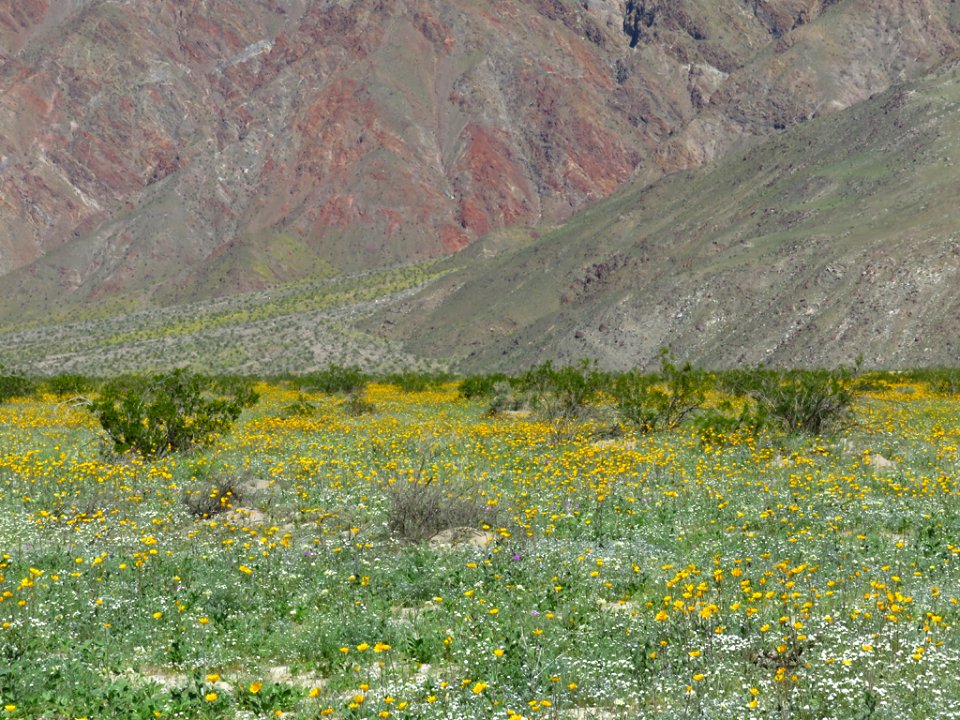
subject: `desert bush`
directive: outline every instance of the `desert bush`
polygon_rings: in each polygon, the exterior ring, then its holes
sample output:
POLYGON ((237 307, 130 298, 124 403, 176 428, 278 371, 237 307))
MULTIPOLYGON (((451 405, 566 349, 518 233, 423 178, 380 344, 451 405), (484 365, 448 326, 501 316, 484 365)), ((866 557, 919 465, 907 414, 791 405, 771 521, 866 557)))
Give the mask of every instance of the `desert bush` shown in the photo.
POLYGON ((933 392, 943 395, 953 395, 960 394, 960 369, 954 368, 929 368, 931 369, 918 370, 914 371, 909 374, 909 379, 926 383, 933 392))
POLYGON ((467 377, 461 380, 459 387, 459 393, 462 398, 467 399, 488 398, 492 399, 497 393, 499 386, 506 382, 509 382, 508 376, 502 373, 497 373, 486 375, 476 375, 467 377))
POLYGON ((183 503, 190 514, 197 519, 207 519, 228 511, 233 508, 233 503, 238 502, 240 498, 234 483, 230 478, 218 478, 207 487, 202 489, 184 492, 183 503))
POLYGON ((228 430, 244 409, 257 401, 257 394, 241 383, 232 384, 213 380, 181 370, 148 378, 125 377, 107 384, 96 401, 91 404, 91 409, 105 431, 114 451, 120 453, 134 451, 146 456, 156 456, 171 452, 177 452, 209 444, 219 435, 228 430))
POLYGON ((21 397, 30 395, 35 390, 35 383, 33 382, 23 374, 18 372, 7 372, 4 367, 0 364, 0 403, 5 402, 14 397, 21 397))
POLYGON ((384 381, 395 386, 404 392, 421 392, 439 387, 450 380, 450 376, 445 373, 429 373, 421 372, 405 371, 403 372, 390 374, 385 377, 384 381))
POLYGON ((492 418, 500 415, 505 412, 512 411, 517 411, 525 408, 527 400, 518 392, 514 382, 507 378, 495 383, 488 406, 483 416, 492 418))
POLYGON ((608 376, 598 370, 585 359, 575 366, 554 367, 551 361, 547 361, 529 370, 518 378, 514 384, 517 392, 530 407, 545 417, 552 419, 576 419, 586 414, 596 399, 601 389, 608 385, 608 376))
POLYGON ((449 528, 466 527, 478 528, 497 525, 496 511, 483 500, 469 497, 462 487, 442 483, 433 479, 421 480, 397 481, 387 487, 388 508, 387 515, 387 528, 394 537, 411 542, 422 542, 449 528))
POLYGON ((344 367, 331 363, 326 369, 305 375, 300 378, 301 387, 310 392, 317 392, 329 395, 340 394, 347 394, 363 390, 368 382, 368 377, 359 367, 353 366, 344 367))
POLYGON ((803 370, 780 372, 759 366, 755 369, 732 371, 723 376, 722 383, 725 389, 737 396, 748 398, 753 401, 752 419, 756 426, 776 428, 786 432, 818 435, 841 426, 850 419, 855 394, 854 389, 855 369, 842 367, 835 370, 803 370))
POLYGON ((317 411, 317 407, 304 393, 300 392, 295 400, 285 405, 282 410, 283 417, 312 417, 317 411))
POLYGON ((376 407, 373 403, 366 399, 362 390, 356 390, 348 394, 343 404, 345 411, 352 416, 359 416, 376 412, 376 407))
POLYGON ((71 396, 78 396, 89 391, 92 386, 92 382, 84 376, 77 374, 61 374, 46 379, 43 384, 47 390, 60 398, 71 396))
POLYGON ((642 433, 647 433, 676 428, 689 416, 703 407, 710 379, 705 371, 694 368, 688 363, 678 367, 669 352, 664 348, 660 353, 661 371, 655 374, 626 373, 615 378, 610 387, 620 420, 642 433))
POLYGON ((697 413, 693 423, 699 432, 701 441, 713 445, 724 445, 745 434, 752 436, 764 426, 764 419, 756 410, 754 405, 748 402, 739 403, 739 408, 727 397, 711 407, 705 407, 697 413))

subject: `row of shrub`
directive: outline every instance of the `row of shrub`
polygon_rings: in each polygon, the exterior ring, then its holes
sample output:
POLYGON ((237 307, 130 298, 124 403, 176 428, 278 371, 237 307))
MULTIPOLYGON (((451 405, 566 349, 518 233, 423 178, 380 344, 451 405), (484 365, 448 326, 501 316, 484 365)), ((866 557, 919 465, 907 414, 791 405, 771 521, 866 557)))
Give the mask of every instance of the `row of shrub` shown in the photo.
MULTIPOLYGON (((267 380, 298 388, 305 393, 343 394, 348 395, 362 392, 370 382, 380 382, 394 385, 405 392, 419 392, 437 388, 456 379, 453 375, 446 373, 407 372, 384 374, 367 373, 357 366, 343 366, 331 364, 324 369, 297 375, 288 374, 268 377, 267 380)), ((29 397, 49 393, 61 398, 82 395, 112 385, 128 386, 146 379, 142 376, 126 375, 117 378, 102 378, 72 374, 62 374, 50 377, 32 377, 20 372, 8 372, 0 364, 0 403, 15 397, 29 397)), ((222 376, 202 376, 205 384, 223 384, 233 382, 253 383, 256 377, 222 376)))
MULTIPOLYGON (((840 429, 848 422, 856 394, 904 381, 927 383, 936 393, 953 394, 960 392, 960 369, 941 369, 860 373, 859 365, 828 370, 774 370, 764 367, 711 372, 678 362, 663 349, 658 372, 607 372, 586 361, 573 366, 556 366, 548 361, 514 377, 502 373, 466 377, 458 383, 463 398, 486 400, 490 416, 512 410, 526 410, 563 424, 614 409, 618 427, 643 434, 674 429, 684 423, 695 423, 705 434, 724 435, 743 430, 766 430, 817 435, 840 429)), ((40 380, 0 369, 0 401, 45 392, 86 403, 99 420, 116 452, 136 451, 150 456, 202 446, 230 428, 244 408, 257 403, 253 377, 203 376, 184 370, 150 376, 127 376, 106 380, 67 374, 40 380)), ((299 390, 299 398, 286 409, 292 415, 314 414, 310 394, 344 395, 346 409, 357 414, 374 410, 362 395, 370 380, 390 383, 407 392, 424 391, 452 381, 452 375, 409 372, 384 376, 370 376, 357 367, 332 366, 304 375, 271 378, 299 390)))
MULTIPOLYGON (((555 367, 549 360, 513 378, 502 374, 465 378, 459 388, 464 398, 485 398, 489 403, 488 413, 494 415, 507 411, 524 409, 560 422, 594 415, 612 403, 619 423, 641 434, 674 429, 686 421, 696 423, 708 434, 764 429, 817 435, 840 428, 849 420, 851 409, 858 392, 903 378, 890 373, 860 374, 859 366, 829 370, 773 370, 762 366, 711 373, 688 364, 679 365, 665 349, 660 353, 660 371, 608 373, 585 361, 576 366, 555 367)), ((956 392, 946 381, 950 378, 960 379, 960 370, 917 373, 933 387, 946 392, 956 392)))

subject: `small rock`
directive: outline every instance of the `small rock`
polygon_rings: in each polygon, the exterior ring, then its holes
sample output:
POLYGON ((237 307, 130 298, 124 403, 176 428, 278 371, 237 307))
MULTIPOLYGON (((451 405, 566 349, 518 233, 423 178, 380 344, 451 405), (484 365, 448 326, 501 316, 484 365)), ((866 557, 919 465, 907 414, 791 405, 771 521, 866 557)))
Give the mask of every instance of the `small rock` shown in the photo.
POLYGON ((261 511, 254 508, 236 507, 229 513, 228 517, 231 522, 248 525, 264 525, 267 521, 266 515, 261 511))
POLYGON ((888 459, 881 455, 877 454, 878 455, 872 455, 869 459, 869 464, 876 469, 887 469, 895 467, 896 463, 888 459))
POLYGON ((494 537, 493 533, 469 527, 457 527, 441 531, 429 539, 429 546, 434 547, 452 547, 466 545, 483 548, 493 541, 494 537))
POLYGON ((250 478, 241 483, 239 487, 241 494, 248 493, 254 493, 269 490, 275 484, 275 480, 270 480, 263 478, 250 478))
POLYGON ((522 419, 531 417, 532 413, 530 410, 505 410, 500 414, 504 417, 518 419, 522 419))
POLYGON ((636 440, 608 438, 609 439, 599 440, 592 443, 590 447, 601 450, 608 449, 634 450, 636 448, 637 444, 636 440))

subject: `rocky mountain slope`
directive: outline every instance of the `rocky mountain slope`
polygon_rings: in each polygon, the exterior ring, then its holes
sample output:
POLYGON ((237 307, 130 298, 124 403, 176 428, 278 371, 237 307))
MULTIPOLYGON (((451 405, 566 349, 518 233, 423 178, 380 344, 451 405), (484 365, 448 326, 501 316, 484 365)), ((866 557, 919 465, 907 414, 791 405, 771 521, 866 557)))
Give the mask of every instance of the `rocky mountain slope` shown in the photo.
POLYGON ((853 363, 859 354, 869 367, 956 366, 960 360, 960 132, 960 62, 952 62, 922 81, 894 88, 848 110, 796 126, 753 148, 734 152, 704 168, 676 174, 650 187, 634 186, 594 206, 561 227, 537 237, 518 231, 491 236, 449 262, 452 270, 413 299, 367 322, 367 329, 402 340, 420 352, 454 359, 459 368, 477 371, 528 366, 550 357, 566 363, 589 356, 614 369, 654 363, 659 347, 668 346, 680 357, 716 368, 762 363, 785 366, 853 363))
POLYGON ((501 227, 558 223, 629 182, 644 182, 721 157, 739 143, 844 107, 937 66, 959 48, 957 3, 932 0, 260 0, 168 0, 138 4, 113 0, 20 0, 0 6, 0 313, 6 320, 49 317, 52 312, 112 312, 206 298, 448 254, 501 227))
POLYGON ((283 288, 60 325, 43 324, 0 334, 0 364, 41 373, 123 371, 191 363, 203 369, 269 373, 310 369, 334 362, 387 370, 445 366, 469 371, 514 370, 551 358, 564 363, 594 356, 606 367, 649 366, 664 344, 682 358, 717 368, 763 362, 784 366, 849 363, 862 353, 868 367, 957 365, 960 346, 960 206, 955 202, 960 172, 960 62, 950 63, 918 82, 899 85, 855 107, 792 127, 759 144, 738 150, 704 168, 676 173, 653 185, 633 184, 554 229, 516 227, 492 233, 450 258, 374 273, 294 284, 283 288))

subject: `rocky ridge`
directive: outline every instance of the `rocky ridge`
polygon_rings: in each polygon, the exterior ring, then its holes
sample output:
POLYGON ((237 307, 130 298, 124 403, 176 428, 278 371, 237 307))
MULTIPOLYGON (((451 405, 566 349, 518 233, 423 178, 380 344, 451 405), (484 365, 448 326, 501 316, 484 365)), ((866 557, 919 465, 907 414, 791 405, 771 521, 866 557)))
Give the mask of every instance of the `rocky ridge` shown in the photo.
POLYGON ((722 157, 746 141, 851 105, 940 64, 958 50, 956 4, 923 0, 740 0, 726 4, 710 0, 453 0, 189 0, 137 3, 110 0, 24 0, 0 10, 0 221, 0 310, 8 319, 70 307, 128 308, 207 298, 362 268, 433 257, 462 249, 492 230, 513 225, 557 224, 631 181, 645 182, 722 157))

